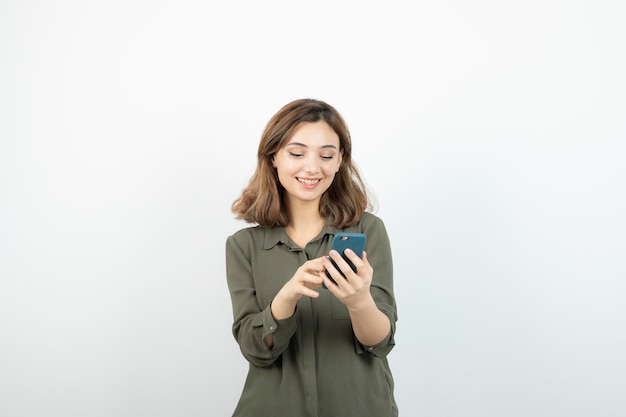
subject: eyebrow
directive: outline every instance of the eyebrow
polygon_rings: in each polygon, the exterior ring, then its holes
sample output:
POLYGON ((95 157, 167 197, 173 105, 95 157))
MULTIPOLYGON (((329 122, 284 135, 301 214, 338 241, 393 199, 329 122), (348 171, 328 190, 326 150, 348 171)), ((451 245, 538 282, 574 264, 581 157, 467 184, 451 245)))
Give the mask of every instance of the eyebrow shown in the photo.
MULTIPOLYGON (((291 142, 286 145, 287 146, 298 146, 307 148, 308 146, 302 143, 296 142, 291 142)), ((336 149, 338 148, 334 145, 330 144, 326 145, 322 145, 321 148, 329 148, 336 149)))

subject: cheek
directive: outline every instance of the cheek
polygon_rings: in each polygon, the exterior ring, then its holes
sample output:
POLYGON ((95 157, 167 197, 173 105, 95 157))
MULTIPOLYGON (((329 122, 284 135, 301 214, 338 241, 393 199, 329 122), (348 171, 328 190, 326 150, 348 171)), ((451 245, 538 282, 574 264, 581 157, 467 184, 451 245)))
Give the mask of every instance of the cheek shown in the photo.
POLYGON ((339 164, 341 163, 338 163, 332 166, 334 167, 330 168, 329 167, 329 171, 331 171, 333 176, 334 175, 339 171, 341 165, 339 164))
POLYGON ((289 180, 293 175, 293 166, 290 164, 283 161, 279 161, 276 165, 276 169, 277 177, 280 183, 284 185, 284 182, 289 180))
POLYGON ((329 169, 328 171, 324 173, 324 175, 330 182, 334 181, 335 176, 336 178, 337 171, 333 169, 329 169))
POLYGON ((290 162, 281 161, 280 164, 277 164, 277 169, 279 173, 280 174, 285 175, 289 174, 293 172, 293 166, 290 162))

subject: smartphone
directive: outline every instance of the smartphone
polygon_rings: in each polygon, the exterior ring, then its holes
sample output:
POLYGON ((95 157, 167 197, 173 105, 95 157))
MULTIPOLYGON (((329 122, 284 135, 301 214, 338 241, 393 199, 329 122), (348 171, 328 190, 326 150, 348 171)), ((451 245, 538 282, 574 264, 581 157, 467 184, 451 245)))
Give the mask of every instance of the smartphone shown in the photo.
MULTIPOLYGON (((333 239, 331 248, 337 251, 349 265, 354 272, 356 272, 356 267, 348 258, 344 253, 345 249, 349 248, 360 258, 362 257, 362 253, 365 247, 366 241, 366 235, 362 233, 352 233, 340 232, 335 235, 333 239)), ((345 275, 341 272, 332 258, 329 258, 334 267, 345 277, 345 275)), ((328 278, 335 282, 328 271, 325 271, 328 278)))

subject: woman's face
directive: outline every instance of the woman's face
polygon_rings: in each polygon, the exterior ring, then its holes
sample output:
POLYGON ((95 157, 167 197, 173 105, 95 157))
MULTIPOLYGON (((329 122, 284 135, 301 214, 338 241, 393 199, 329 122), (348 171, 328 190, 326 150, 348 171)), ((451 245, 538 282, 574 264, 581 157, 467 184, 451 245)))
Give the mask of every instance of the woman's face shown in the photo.
POLYGON ((294 131, 291 137, 286 143, 274 156, 272 163, 277 170, 279 181, 286 191, 289 203, 318 203, 322 195, 330 186, 336 173, 339 169, 342 158, 339 145, 339 137, 325 121, 316 122, 302 122, 294 131))

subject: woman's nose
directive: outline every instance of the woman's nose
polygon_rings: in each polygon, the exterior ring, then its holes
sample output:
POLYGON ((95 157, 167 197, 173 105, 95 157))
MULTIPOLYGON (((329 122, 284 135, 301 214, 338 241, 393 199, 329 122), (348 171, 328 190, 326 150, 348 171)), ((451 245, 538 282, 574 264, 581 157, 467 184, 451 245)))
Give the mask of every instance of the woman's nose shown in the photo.
POLYGON ((318 173, 319 171, 319 164, 316 157, 312 157, 306 159, 304 168, 307 173, 318 173))

